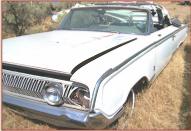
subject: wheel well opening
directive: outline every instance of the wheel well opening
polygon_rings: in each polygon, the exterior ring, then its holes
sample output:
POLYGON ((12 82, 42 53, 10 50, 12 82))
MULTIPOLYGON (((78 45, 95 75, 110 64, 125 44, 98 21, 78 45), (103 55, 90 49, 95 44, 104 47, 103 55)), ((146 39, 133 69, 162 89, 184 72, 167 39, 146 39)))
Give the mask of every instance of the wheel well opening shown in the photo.
MULTIPOLYGON (((146 77, 142 77, 133 87, 132 89, 135 95, 136 95, 144 90, 148 87, 149 83, 148 78, 146 77)), ((132 101, 132 94, 133 96, 132 92, 130 92, 127 98, 126 103, 129 103, 127 102, 132 101)))
POLYGON ((147 77, 143 77, 132 87, 134 88, 132 88, 135 94, 137 94, 143 91, 148 87, 149 83, 148 78, 147 77))

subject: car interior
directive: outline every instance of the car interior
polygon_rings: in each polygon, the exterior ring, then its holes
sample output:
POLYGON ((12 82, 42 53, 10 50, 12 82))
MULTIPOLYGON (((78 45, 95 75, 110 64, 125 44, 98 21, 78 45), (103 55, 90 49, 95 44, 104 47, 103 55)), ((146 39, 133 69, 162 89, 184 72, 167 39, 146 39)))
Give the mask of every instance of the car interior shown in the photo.
POLYGON ((170 21, 167 15, 163 16, 162 10, 161 9, 157 7, 156 11, 152 10, 150 11, 153 13, 151 13, 153 17, 157 14, 158 18, 158 19, 157 23, 156 21, 153 22, 154 26, 154 31, 157 31, 171 25, 170 22, 170 21))

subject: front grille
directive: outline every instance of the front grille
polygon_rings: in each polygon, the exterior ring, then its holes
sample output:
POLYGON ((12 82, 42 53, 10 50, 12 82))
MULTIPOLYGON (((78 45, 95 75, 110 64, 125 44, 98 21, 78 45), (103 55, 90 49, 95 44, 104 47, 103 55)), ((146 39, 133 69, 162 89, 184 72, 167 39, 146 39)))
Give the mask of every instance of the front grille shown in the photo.
MULTIPOLYGON (((51 82, 55 82, 56 81, 52 81, 47 78, 43 79, 43 78, 38 76, 26 74, 25 73, 21 73, 7 70, 3 70, 2 79, 4 90, 18 94, 19 94, 31 97, 43 99, 42 91, 44 86, 49 83, 51 82)), ((67 85, 65 85, 65 88, 70 87, 67 85)), ((59 81, 58 83, 60 83, 59 81)))

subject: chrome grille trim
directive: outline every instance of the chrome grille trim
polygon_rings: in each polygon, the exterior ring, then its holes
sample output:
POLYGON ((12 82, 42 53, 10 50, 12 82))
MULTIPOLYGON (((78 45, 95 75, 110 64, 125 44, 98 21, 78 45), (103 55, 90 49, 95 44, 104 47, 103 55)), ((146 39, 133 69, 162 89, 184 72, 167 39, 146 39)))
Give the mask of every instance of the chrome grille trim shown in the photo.
POLYGON ((46 102, 42 99, 38 98, 25 95, 21 94, 19 94, 19 96, 18 95, 17 93, 8 91, 7 90, 3 90, 3 93, 7 94, 18 97, 21 97, 26 98, 30 100, 36 100, 42 102, 46 102))
MULTIPOLYGON (((72 85, 73 82, 72 81, 68 81, 51 78, 33 75, 24 73, 7 70, 3 69, 2 76, 3 92, 3 93, 12 95, 14 96, 26 98, 30 100, 36 100, 41 102, 45 102, 42 96, 43 87, 49 82, 56 82, 62 84, 64 88, 63 89, 63 96, 67 101, 69 92, 73 86, 72 85), (37 81, 34 83, 32 82, 37 81), (9 87, 10 86, 12 87, 9 87)), ((81 110, 88 110, 78 105, 74 105, 70 103, 64 103, 63 106, 81 110)))
POLYGON ((5 70, 4 68, 2 75, 2 79, 4 90, 14 93, 23 97, 24 96, 37 98, 39 99, 43 99, 42 92, 44 86, 49 83, 52 82, 60 83, 60 84, 64 85, 63 96, 65 93, 66 87, 69 88, 72 83, 72 82, 61 80, 60 80, 49 78, 33 75, 22 73, 13 71, 5 70))

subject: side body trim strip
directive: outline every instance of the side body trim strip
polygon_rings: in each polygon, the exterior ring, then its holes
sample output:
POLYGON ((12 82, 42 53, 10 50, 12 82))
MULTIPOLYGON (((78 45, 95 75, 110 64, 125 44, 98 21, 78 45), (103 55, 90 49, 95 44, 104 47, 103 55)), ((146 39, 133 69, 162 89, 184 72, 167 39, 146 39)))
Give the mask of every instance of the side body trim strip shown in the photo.
POLYGON ((124 61, 118 65, 113 68, 108 70, 100 77, 96 83, 95 87, 92 94, 92 98, 90 108, 90 112, 94 112, 94 110, 97 94, 100 86, 103 80, 105 79, 116 71, 118 70, 128 63, 132 61, 132 63, 136 60, 138 59, 150 51, 154 48, 160 45, 165 41, 172 37, 175 34, 187 27, 187 25, 183 26, 178 29, 172 33, 155 42, 152 43, 148 46, 144 48, 124 61), (144 51, 144 54, 142 54, 140 53, 143 53, 144 51), (140 54, 141 54, 141 56, 139 56, 140 54))

